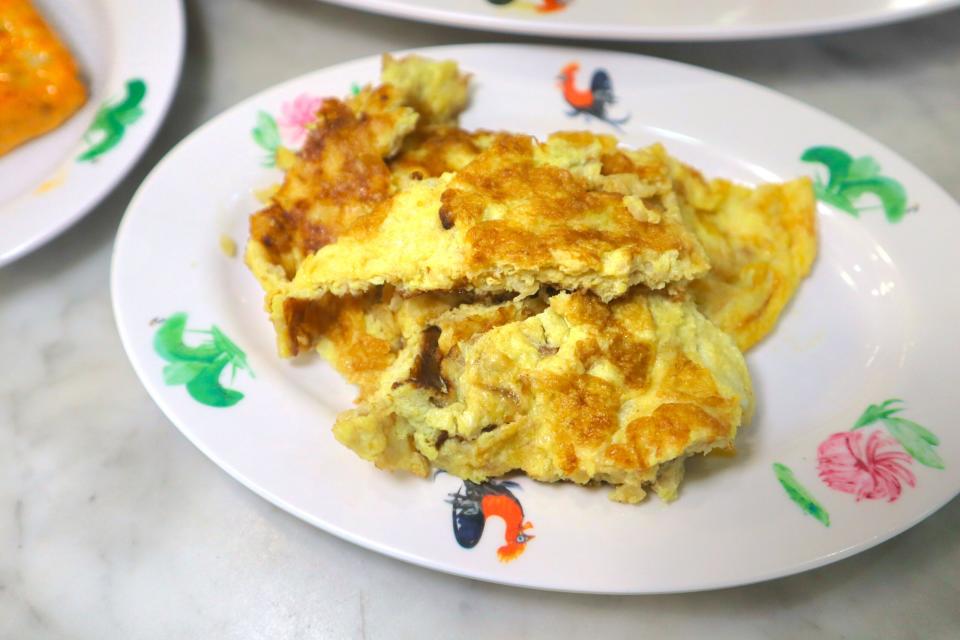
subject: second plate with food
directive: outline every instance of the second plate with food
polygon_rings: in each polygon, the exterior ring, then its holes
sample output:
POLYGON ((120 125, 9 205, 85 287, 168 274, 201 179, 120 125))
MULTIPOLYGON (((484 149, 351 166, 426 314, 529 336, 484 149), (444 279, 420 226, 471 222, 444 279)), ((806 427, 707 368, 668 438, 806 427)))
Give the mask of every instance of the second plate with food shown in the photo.
POLYGON ((54 130, 29 140, 0 157, 0 265, 10 262, 53 238, 96 206, 123 178, 146 149, 163 120, 176 89, 184 47, 184 17, 180 0, 133 3, 122 0, 37 0, 35 7, 72 53, 87 94, 85 105, 54 130))
POLYGON ((942 289, 942 266, 960 229, 960 208, 940 188, 890 150, 825 114, 751 83, 693 67, 651 58, 591 50, 509 45, 471 45, 420 50, 420 55, 457 61, 472 76, 473 96, 462 126, 536 134, 575 129, 614 134, 630 148, 661 142, 676 156, 712 175, 752 184, 812 176, 818 197, 819 257, 774 332, 746 356, 755 387, 757 413, 737 438, 737 455, 694 459, 678 500, 667 505, 652 497, 638 506, 610 502, 606 488, 537 483, 519 475, 496 487, 500 509, 463 510, 464 482, 444 473, 427 480, 380 471, 339 444, 330 430, 337 413, 352 406, 355 390, 318 356, 282 361, 262 303, 263 293, 241 258, 251 213, 263 206, 257 197, 284 177, 274 165, 277 148, 301 146, 322 97, 348 95, 379 78, 380 58, 373 57, 325 69, 274 87, 223 113, 181 142, 150 174, 131 203, 117 237, 112 269, 113 306, 123 343, 146 388, 175 425, 216 464, 264 498, 333 534, 394 557, 450 573, 521 586, 583 592, 638 593, 687 591, 755 582, 816 567, 871 547, 927 517, 960 491, 960 441, 952 435, 951 381, 956 379, 960 345, 948 339, 960 302, 942 289))
POLYGON ((793 0, 702 0, 695 2, 679 2, 674 0, 327 0, 333 3, 402 18, 484 30, 558 37, 628 40, 688 41, 693 40, 730 40, 792 36, 854 29, 904 20, 959 6, 959 0, 918 0, 907 2, 891 0, 834 0, 811 2, 797 2, 793 0))

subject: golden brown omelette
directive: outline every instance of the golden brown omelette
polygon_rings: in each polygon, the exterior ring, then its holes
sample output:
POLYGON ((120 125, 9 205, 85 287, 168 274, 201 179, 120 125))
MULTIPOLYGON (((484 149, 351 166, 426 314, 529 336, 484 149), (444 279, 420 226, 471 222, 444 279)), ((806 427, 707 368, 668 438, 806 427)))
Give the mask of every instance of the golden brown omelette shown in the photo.
POLYGON ((666 500, 674 499, 686 456, 729 446, 752 408, 751 382, 742 355, 731 339, 702 316, 691 302, 673 301, 662 295, 636 290, 608 304, 588 292, 553 295, 544 310, 539 298, 494 305, 464 306, 436 318, 411 341, 385 375, 378 391, 358 408, 341 415, 333 429, 338 440, 383 469, 402 469, 425 477, 433 466, 478 483, 517 469, 540 481, 604 482, 614 486, 613 499, 638 503, 650 487, 666 500))
MULTIPOLYGON (((408 136, 419 135, 421 129, 446 127, 466 105, 467 80, 454 63, 437 63, 413 55, 400 60, 384 56, 384 75, 394 83, 364 88, 358 95, 343 101, 331 98, 323 102, 303 148, 296 154, 284 151, 278 154, 278 163, 285 171, 284 183, 272 194, 266 207, 252 216, 245 260, 267 293, 268 300, 295 275, 303 259, 334 240, 355 222, 395 195, 397 179, 385 162, 397 153, 408 136)), ((459 296, 442 292, 416 297, 398 297, 391 288, 374 287, 362 295, 319 299, 287 306, 287 322, 296 329, 299 341, 281 333, 277 340, 281 355, 290 357, 306 349, 318 349, 347 379, 365 389, 392 360, 402 341, 401 329, 415 319, 419 323, 457 303, 459 296)))
MULTIPOLYGON (((690 286, 700 310, 712 321, 733 336, 742 350, 747 351, 773 330, 780 315, 811 268, 817 252, 816 225, 816 201, 809 179, 803 178, 780 184, 765 184, 752 188, 721 179, 706 180, 697 170, 671 157, 659 143, 640 150, 617 149, 613 143, 602 155, 603 190, 627 194, 631 189, 623 184, 626 176, 634 175, 646 182, 666 167, 673 180, 672 188, 685 223, 696 235, 707 254, 711 267, 707 273, 693 281, 690 286)), ((436 177, 447 171, 457 171, 468 163, 491 136, 488 132, 471 133, 453 128, 419 133, 415 146, 405 146, 390 168, 397 174, 413 170, 436 177)), ((566 133, 554 135, 570 136, 583 135, 566 133)))
POLYGON ((497 134, 489 146, 458 172, 410 181, 370 215, 356 221, 338 240, 306 258, 276 304, 290 298, 307 299, 329 293, 337 295, 362 293, 374 285, 389 284, 407 292, 438 291, 465 288, 488 294, 515 292, 530 296, 543 284, 570 290, 587 289, 610 301, 638 282, 656 290, 672 283, 684 283, 707 272, 708 264, 697 239, 683 224, 672 190, 669 172, 664 170, 660 182, 633 180, 631 194, 603 190, 605 180, 600 174, 604 139, 586 134, 572 141, 569 136, 555 136, 542 143, 523 135, 497 134))
POLYGON ((380 467, 425 475, 435 467, 477 482, 518 469, 541 481, 605 482, 614 486, 613 499, 636 503, 651 489, 667 500, 675 497, 686 456, 731 446, 739 426, 749 418, 754 398, 741 352, 767 334, 812 263, 816 248, 812 191, 807 180, 750 189, 721 180, 708 181, 656 145, 640 150, 623 149, 613 137, 583 132, 560 132, 541 142, 524 135, 460 129, 456 121, 468 100, 467 78, 453 63, 385 57, 382 83, 344 101, 329 99, 322 104, 303 150, 278 156, 286 178, 265 208, 253 216, 246 260, 263 286, 283 357, 315 349, 360 389, 359 406, 337 419, 337 439, 380 467))
POLYGON ((816 223, 816 202, 810 179, 803 178, 780 184, 765 184, 753 189, 721 179, 707 181, 693 168, 674 160, 672 164, 677 193, 686 222, 696 233, 711 260, 711 271, 691 285, 691 291, 701 311, 717 325, 734 337, 740 349, 747 351, 772 331, 780 315, 811 268, 817 252, 816 223))

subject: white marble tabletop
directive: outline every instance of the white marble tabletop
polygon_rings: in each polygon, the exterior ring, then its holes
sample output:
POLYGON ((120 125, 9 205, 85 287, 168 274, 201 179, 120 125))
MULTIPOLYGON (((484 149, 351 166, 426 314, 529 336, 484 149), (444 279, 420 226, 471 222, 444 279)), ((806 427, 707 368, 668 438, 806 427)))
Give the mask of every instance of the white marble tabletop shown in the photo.
MULTIPOLYGON (((148 397, 125 358, 114 326, 108 288, 110 254, 117 225, 137 184, 172 145, 212 115, 267 86, 316 68, 385 50, 425 45, 507 39, 500 36, 396 21, 302 0, 188 1, 189 47, 179 94, 157 140, 130 177, 86 219, 45 247, 0 271, 0 638, 573 638, 592 637, 959 638, 960 626, 960 501, 955 500, 919 526, 872 550, 823 569, 768 583, 716 592, 654 597, 605 597, 533 592, 441 575, 369 552, 322 532, 269 505, 221 472, 174 429, 148 397)), ((694 63, 754 80, 806 101, 849 122, 897 150, 960 200, 960 11, 901 25, 816 38, 733 44, 626 44, 613 47, 694 63)))

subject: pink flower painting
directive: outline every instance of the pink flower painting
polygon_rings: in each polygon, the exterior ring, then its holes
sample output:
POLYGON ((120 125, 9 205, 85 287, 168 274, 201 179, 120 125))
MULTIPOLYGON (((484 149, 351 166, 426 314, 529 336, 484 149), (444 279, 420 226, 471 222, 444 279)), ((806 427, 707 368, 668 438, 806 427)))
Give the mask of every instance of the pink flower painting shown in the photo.
POLYGON ((316 113, 323 102, 323 98, 306 94, 301 94, 292 101, 281 104, 281 115, 278 121, 286 139, 294 146, 300 145, 307 134, 309 126, 316 120, 316 113))
MULTIPOLYGON (((946 463, 938 451, 939 437, 921 424, 903 417, 904 401, 896 397, 876 404, 870 404, 853 425, 850 431, 832 434, 817 447, 818 477, 831 489, 854 495, 857 501, 886 499, 890 504, 900 497, 905 485, 916 487, 917 479, 911 468, 914 462, 931 469, 944 470, 946 463)), ((774 475, 790 499, 826 527, 830 526, 830 515, 814 494, 801 483, 800 477, 787 465, 775 461, 773 465, 774 475)))
POLYGON ((857 430, 833 434, 818 447, 818 465, 819 477, 830 488, 855 495, 858 501, 862 499, 886 499, 891 503, 899 498, 904 484, 916 487, 916 478, 908 467, 912 462, 911 456, 901 449, 895 440, 888 437, 880 430, 875 430, 867 436, 863 431, 857 430))

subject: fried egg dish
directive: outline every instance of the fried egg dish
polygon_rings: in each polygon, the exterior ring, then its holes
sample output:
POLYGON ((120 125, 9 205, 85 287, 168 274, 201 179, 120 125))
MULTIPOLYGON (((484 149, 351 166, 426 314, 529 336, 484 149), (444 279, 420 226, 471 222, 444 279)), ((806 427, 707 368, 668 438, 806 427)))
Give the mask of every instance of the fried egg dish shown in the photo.
POLYGON ((753 189, 721 179, 707 181, 694 169, 671 158, 676 190, 685 221, 696 234, 709 256, 711 268, 706 275, 691 284, 690 290, 703 313, 734 338, 740 349, 747 351, 772 331, 781 313, 813 265, 817 249, 815 212, 816 206, 810 179, 803 178, 780 184, 766 184, 753 189))
POLYGON ((86 88, 81 80, 76 62, 67 48, 29 0, 3 0, 0 4, 0 102, 0 156, 16 147, 59 126, 84 105, 87 98, 86 88))
POLYGON ((638 288, 608 304, 587 291, 552 295, 543 311, 537 297, 493 306, 466 305, 440 316, 411 340, 385 375, 376 395, 339 418, 333 430, 339 441, 385 470, 403 469, 425 477, 433 466, 477 483, 518 469, 540 481, 604 482, 613 486, 612 499, 638 503, 651 488, 666 501, 675 498, 686 456, 731 446, 738 428, 752 410, 751 382, 742 355, 729 336, 705 319, 690 301, 677 301, 638 288))
POLYGON ((742 353, 769 333, 811 266, 816 253, 815 203, 808 179, 751 188, 722 180, 708 180, 658 146, 625 149, 613 136, 563 131, 541 140, 518 133, 461 130, 457 117, 469 104, 469 79, 451 62, 385 56, 381 83, 345 100, 325 99, 301 151, 279 150, 277 160, 286 177, 251 220, 246 260, 265 292, 265 309, 275 329, 281 357, 316 351, 359 389, 357 407, 340 415, 333 430, 337 440, 380 468, 423 476, 440 469, 476 483, 517 471, 537 480, 611 485, 613 500, 635 504, 652 491, 666 501, 676 498, 686 458, 716 449, 732 450, 736 434, 753 412, 752 384, 742 353))

